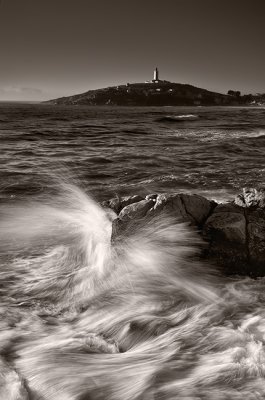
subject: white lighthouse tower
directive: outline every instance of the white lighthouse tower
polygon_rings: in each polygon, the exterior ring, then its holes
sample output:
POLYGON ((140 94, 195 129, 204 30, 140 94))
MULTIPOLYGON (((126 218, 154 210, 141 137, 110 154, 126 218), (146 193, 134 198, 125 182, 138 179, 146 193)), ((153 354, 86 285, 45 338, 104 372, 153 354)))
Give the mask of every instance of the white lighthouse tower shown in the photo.
POLYGON ((153 80, 151 80, 155 83, 158 83, 159 79, 159 72, 157 66, 154 71, 153 80))

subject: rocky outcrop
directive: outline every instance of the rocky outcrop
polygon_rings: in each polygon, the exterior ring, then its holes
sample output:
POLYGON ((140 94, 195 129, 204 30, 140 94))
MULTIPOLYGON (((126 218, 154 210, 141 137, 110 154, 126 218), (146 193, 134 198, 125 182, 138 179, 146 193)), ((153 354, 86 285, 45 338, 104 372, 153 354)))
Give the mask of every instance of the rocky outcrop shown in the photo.
POLYGON ((243 193, 236 196, 235 200, 235 204, 245 208, 265 208, 265 189, 247 188, 243 188, 243 193))
POLYGON ((145 219, 150 219, 162 214, 168 216, 174 217, 178 222, 185 222, 191 225, 201 228, 203 224, 213 209, 216 205, 216 203, 208 200, 201 196, 184 194, 160 194, 158 195, 149 195, 144 199, 140 199, 139 201, 135 201, 136 196, 132 197, 130 202, 128 198, 124 198, 114 201, 111 200, 106 204, 114 210, 119 210, 118 217, 115 221, 115 232, 116 234, 126 228, 129 224, 144 223, 145 219), (123 208, 122 205, 126 205, 123 208))
POLYGON ((227 274, 238 274, 254 276, 265 276, 265 189, 244 189, 242 194, 238 195, 233 202, 218 204, 201 196, 180 193, 172 194, 153 194, 145 197, 135 196, 118 199, 113 199, 103 204, 116 212, 117 218, 114 222, 113 236, 121 233, 132 224, 136 227, 159 215, 167 215, 172 216, 180 222, 185 222, 195 228, 203 238, 206 244, 202 251, 201 256, 220 266, 227 274))

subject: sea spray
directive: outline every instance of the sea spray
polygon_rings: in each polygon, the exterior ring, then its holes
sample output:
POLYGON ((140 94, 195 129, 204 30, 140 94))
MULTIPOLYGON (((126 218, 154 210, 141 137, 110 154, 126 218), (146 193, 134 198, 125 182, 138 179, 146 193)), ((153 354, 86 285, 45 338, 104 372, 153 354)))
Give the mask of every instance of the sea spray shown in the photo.
POLYGON ((1 263, 0 287, 1 303, 0 341, 1 379, 0 399, 5 399, 62 400, 94 400, 213 399, 262 399, 265 395, 265 358, 263 347, 265 338, 264 279, 257 280, 221 277, 207 265, 199 262, 197 257, 198 235, 166 214, 149 220, 133 221, 116 235, 112 231, 112 221, 116 216, 109 210, 104 210, 76 186, 63 183, 55 194, 26 202, 16 202, 1 207, 0 249, 1 263))

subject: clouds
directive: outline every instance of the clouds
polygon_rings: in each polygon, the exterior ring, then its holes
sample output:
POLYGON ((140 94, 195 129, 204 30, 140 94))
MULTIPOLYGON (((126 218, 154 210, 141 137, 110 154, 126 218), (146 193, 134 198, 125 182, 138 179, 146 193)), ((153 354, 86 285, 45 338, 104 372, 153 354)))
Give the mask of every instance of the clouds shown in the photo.
POLYGON ((0 87, 0 100, 36 100, 34 101, 41 100, 44 96, 45 94, 43 90, 39 88, 29 87, 23 87, 17 86, 13 85, 15 86, 8 86, 0 87))
POLYGON ((43 92, 41 89, 37 88, 24 87, 10 86, 11 87, 6 87, 2 89, 4 92, 9 93, 20 93, 33 95, 38 94, 44 93, 43 92))

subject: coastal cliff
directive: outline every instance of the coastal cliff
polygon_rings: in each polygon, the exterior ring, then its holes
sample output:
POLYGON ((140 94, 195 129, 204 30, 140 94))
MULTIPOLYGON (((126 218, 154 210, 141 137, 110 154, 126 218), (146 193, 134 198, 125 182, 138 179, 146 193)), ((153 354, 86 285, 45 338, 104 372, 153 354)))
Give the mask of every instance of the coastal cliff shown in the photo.
POLYGON ((201 257, 220 267, 224 273, 229 274, 249 275, 254 277, 265 276, 265 189, 243 189, 243 193, 237 196, 234 201, 221 204, 198 195, 191 195, 182 193, 172 194, 157 194, 149 195, 144 198, 140 196, 135 196, 112 199, 103 203, 104 207, 112 209, 117 214, 117 218, 113 221, 113 240, 118 239, 120 233, 124 233, 128 229, 136 229, 147 221, 160 215, 169 215, 174 217, 179 221, 187 224, 197 231, 203 240, 201 246, 201 257))
POLYGON ((54 99, 44 103, 58 105, 105 105, 128 106, 199 106, 245 105, 250 103, 250 96, 245 96, 227 95, 214 92, 186 84, 174 83, 160 80, 155 83, 151 82, 143 83, 135 83, 110 87, 94 90, 90 90, 84 93, 71 96, 54 99))

